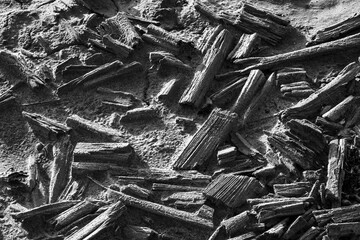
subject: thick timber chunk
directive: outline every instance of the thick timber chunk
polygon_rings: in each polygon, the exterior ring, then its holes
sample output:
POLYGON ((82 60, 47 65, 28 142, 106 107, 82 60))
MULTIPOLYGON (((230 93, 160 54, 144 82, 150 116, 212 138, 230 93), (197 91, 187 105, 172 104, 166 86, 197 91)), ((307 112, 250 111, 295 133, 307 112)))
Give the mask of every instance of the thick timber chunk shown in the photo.
POLYGON ((217 108, 212 111, 208 118, 201 127, 195 134, 190 141, 182 151, 175 161, 173 165, 173 169, 193 169, 202 166, 212 155, 219 145, 228 135, 234 126, 237 118, 237 115, 228 111, 222 111, 217 108))
POLYGON ((214 79, 215 75, 219 70, 229 51, 232 41, 232 37, 231 33, 227 30, 222 30, 215 40, 211 48, 207 52, 203 59, 202 63, 198 66, 196 70, 193 78, 190 84, 182 96, 179 102, 182 104, 192 105, 190 106, 198 107, 201 105, 213 79, 214 79))
POLYGON ((319 210, 313 211, 313 216, 314 214, 315 219, 320 227, 325 225, 331 221, 335 223, 351 222, 355 222, 360 220, 360 204, 356 204, 354 205, 348 206, 329 209, 319 210))

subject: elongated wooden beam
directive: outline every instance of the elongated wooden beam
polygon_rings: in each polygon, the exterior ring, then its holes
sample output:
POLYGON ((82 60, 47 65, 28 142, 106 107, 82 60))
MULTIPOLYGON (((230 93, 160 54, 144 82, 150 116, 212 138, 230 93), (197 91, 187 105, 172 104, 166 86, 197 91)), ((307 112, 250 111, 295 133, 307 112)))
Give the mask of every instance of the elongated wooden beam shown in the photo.
MULTIPOLYGON (((317 113, 321 107, 328 104, 332 102, 332 97, 333 99, 334 94, 338 92, 340 87, 354 79, 356 75, 360 72, 360 63, 354 62, 346 66, 338 75, 335 79, 302 101, 301 101, 287 109, 282 112, 280 116, 282 120, 286 120, 294 118, 306 118, 313 115, 317 113)), ((360 38, 359 41, 360 44, 360 38)))
POLYGON ((222 30, 214 42, 211 48, 207 52, 201 64, 197 68, 195 72, 194 76, 190 84, 183 94, 179 102, 179 103, 184 104, 190 105, 195 107, 199 107, 202 103, 206 94, 215 75, 219 70, 229 51, 232 41, 232 37, 231 33, 227 30, 222 30))
POLYGON ((294 63, 294 62, 317 57, 327 54, 330 54, 350 49, 360 47, 360 33, 359 33, 344 38, 329 42, 298 50, 282 54, 266 57, 256 57, 248 58, 237 60, 234 62, 242 66, 248 66, 243 69, 231 72, 226 73, 217 77, 221 78, 240 76, 249 71, 255 69, 259 69, 264 70, 279 66, 288 66, 294 63))
POLYGON ((240 118, 240 121, 243 122, 243 116, 248 108, 252 100, 259 90, 264 84, 266 80, 266 79, 263 73, 259 70, 252 70, 249 75, 247 80, 231 110, 232 111, 236 113, 237 113, 240 118))
POLYGON ((95 183, 105 189, 116 194, 119 198, 125 205, 143 210, 152 213, 162 216, 167 217, 187 223, 191 225, 208 229, 212 229, 214 226, 211 220, 206 219, 199 217, 195 214, 179 210, 159 204, 144 200, 141 200, 131 196, 122 193, 106 187, 94 179, 90 179, 95 183))
POLYGON ((73 150, 73 146, 70 141, 70 136, 66 136, 59 141, 55 143, 53 152, 54 158, 51 171, 51 176, 49 188, 49 202, 51 203, 56 202, 69 181, 70 179, 71 167, 73 150))

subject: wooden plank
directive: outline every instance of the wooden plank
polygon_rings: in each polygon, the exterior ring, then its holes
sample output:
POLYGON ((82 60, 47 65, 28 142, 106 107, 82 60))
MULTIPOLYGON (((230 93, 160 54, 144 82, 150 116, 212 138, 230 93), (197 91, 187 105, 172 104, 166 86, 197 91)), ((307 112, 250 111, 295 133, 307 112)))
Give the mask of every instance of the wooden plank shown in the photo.
POLYGON ((190 105, 195 107, 199 107, 202 103, 206 94, 215 75, 219 70, 229 51, 232 41, 232 37, 231 33, 227 30, 222 30, 215 40, 211 48, 207 52, 203 59, 201 64, 197 68, 195 72, 194 76, 190 84, 183 94, 179 102, 179 103, 184 104, 190 105))
POLYGON ((189 169, 194 169, 200 167, 206 163, 212 155, 221 142, 227 137, 232 128, 233 128, 237 118, 237 115, 231 112, 225 110, 223 111, 217 108, 211 112, 211 113, 207 119, 195 134, 176 159, 173 165, 173 169, 180 169, 184 170, 189 169))

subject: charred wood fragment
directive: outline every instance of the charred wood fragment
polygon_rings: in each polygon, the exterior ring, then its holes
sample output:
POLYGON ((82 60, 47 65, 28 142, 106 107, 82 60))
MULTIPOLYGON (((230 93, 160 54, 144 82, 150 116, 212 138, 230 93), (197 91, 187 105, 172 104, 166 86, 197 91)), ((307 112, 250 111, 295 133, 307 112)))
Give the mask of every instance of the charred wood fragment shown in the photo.
POLYGON ((67 127, 67 126, 57 122, 56 121, 45 117, 39 114, 33 113, 24 112, 22 113, 24 117, 27 121, 28 121, 34 132, 37 135, 43 139, 53 141, 60 138, 60 137, 64 136, 70 132, 71 128, 67 127))
POLYGON ((152 52, 149 54, 149 58, 151 63, 158 66, 157 69, 158 73, 162 75, 166 75, 170 73, 170 70, 174 69, 180 71, 178 72, 182 72, 184 71, 188 72, 192 70, 191 66, 185 64, 180 60, 170 53, 162 51, 158 51, 156 52, 152 52))
POLYGON ((69 181, 71 176, 71 166, 72 162, 73 146, 70 140, 70 136, 66 136, 56 142, 53 148, 53 152, 54 158, 52 165, 51 172, 51 176, 49 188, 49 203, 56 202, 69 181))
POLYGON ((152 187, 152 191, 188 191, 201 191, 205 189, 201 187, 190 186, 182 185, 167 184, 157 183, 153 183, 152 187))
POLYGON ((274 226, 268 230, 254 238, 256 240, 263 240, 274 239, 278 239, 282 236, 286 229, 289 221, 289 218, 286 218, 278 223, 274 226))
POLYGON ((228 111, 222 111, 218 109, 214 109, 207 119, 201 127, 195 134, 190 141, 182 151, 175 161, 173 165, 173 169, 194 169, 201 166, 205 164, 212 155, 222 141, 227 137, 229 133, 233 128, 237 118, 237 115, 228 111))
POLYGON ((345 158, 347 154, 347 147, 345 138, 338 140, 333 140, 330 142, 329 153, 328 165, 327 172, 327 181, 326 183, 327 199, 331 201, 333 207, 339 207, 341 204, 342 184, 343 186, 345 172, 344 168, 344 164, 345 158))
POLYGON ((346 50, 358 47, 360 44, 360 33, 356 34, 348 37, 337 40, 298 50, 291 52, 281 54, 268 57, 251 57, 249 58, 237 60, 234 62, 242 66, 248 66, 243 69, 231 72, 226 73, 218 77, 231 77, 240 76, 249 71, 255 69, 259 69, 263 70, 268 69, 279 66, 288 66, 294 62, 317 57, 324 55, 346 50))
POLYGON ((157 117, 158 119, 158 114, 156 110, 156 109, 151 108, 147 107, 142 107, 144 108, 137 108, 127 111, 120 119, 120 123, 122 124, 135 123, 144 122, 148 122, 156 119, 157 117))
POLYGON ((348 222, 355 222, 360 220, 360 204, 356 204, 354 205, 348 206, 329 209, 319 210, 313 211, 313 214, 317 223, 320 227, 324 226, 328 223, 331 222, 337 223, 348 222))
POLYGON ((320 234, 321 230, 319 227, 312 227, 306 231, 299 239, 300 240, 309 240, 313 239, 318 235, 320 234))
POLYGON ((237 151, 236 147, 232 146, 229 146, 222 149, 219 149, 217 153, 217 158, 219 166, 220 165, 227 163, 232 162, 236 160, 237 152, 237 151))
POLYGON ((244 78, 237 79, 233 82, 227 85, 223 88, 211 95, 210 98, 213 104, 216 106, 220 107, 226 105, 227 103, 232 101, 235 97, 236 96, 238 96, 245 83, 247 79, 247 77, 242 77, 244 78))
POLYGON ((359 14, 355 14, 355 15, 335 24, 320 30, 315 34, 311 36, 311 40, 307 42, 307 46, 310 46, 326 42, 345 37, 351 34, 351 33, 358 32, 360 27, 360 16, 359 14))
POLYGON ((301 82, 306 82, 307 78, 307 74, 304 68, 285 68, 277 72, 277 76, 276 83, 277 86, 282 86, 280 85, 287 84, 301 82))
POLYGON ((185 192, 174 192, 169 194, 167 193, 163 193, 161 199, 161 201, 165 204, 178 209, 191 209, 198 208, 204 204, 206 199, 202 192, 196 191, 187 191, 185 192))
MULTIPOLYGON (((217 27, 211 29, 207 29, 203 34, 201 39, 198 42, 197 47, 202 54, 205 54, 209 48, 211 48, 212 45, 219 34, 224 28, 222 25, 218 25, 217 27)), ((195 7, 200 4, 198 3, 199 2, 195 3, 195 7)))
POLYGON ((305 195, 305 194, 309 192, 312 186, 309 182, 294 182, 296 183, 284 184, 274 184, 273 189, 274 187, 274 193, 277 195, 287 197, 301 197, 305 195))
POLYGON ((232 42, 232 37, 231 33, 227 30, 222 30, 217 37, 211 47, 207 52, 203 59, 201 64, 197 68, 195 72, 194 76, 190 84, 183 94, 179 102, 179 103, 184 104, 190 105, 195 107, 199 107, 201 105, 215 75, 217 73, 226 57, 230 49, 230 46, 232 42))
POLYGON ((131 164, 131 161, 134 157, 134 151, 130 144, 126 143, 90 143, 78 142, 74 150, 74 162, 85 162, 104 163, 108 163, 120 165, 124 165, 126 166, 131 164))
POLYGON ((166 83, 164 85, 160 91, 157 96, 157 99, 161 101, 165 101, 167 100, 169 101, 177 97, 180 84, 181 84, 181 80, 175 78, 166 83))
POLYGON ((234 236, 238 235, 247 231, 247 226, 251 224, 251 223, 255 223, 256 221, 255 217, 251 215, 250 211, 243 211, 243 212, 239 214, 227 219, 222 221, 220 225, 220 226, 224 226, 227 235, 230 236, 234 236))
POLYGON ((124 138, 123 137, 117 130, 103 126, 97 123, 95 123, 91 121, 80 117, 76 115, 72 115, 66 119, 66 125, 72 129, 73 129, 73 132, 77 138, 82 139, 99 139, 110 141, 118 141, 124 138))
POLYGON ((305 213, 306 204, 299 202, 300 203, 286 204, 288 205, 279 206, 275 208, 266 209, 266 208, 260 209, 257 215, 257 217, 259 222, 265 222, 274 219, 282 217, 296 216, 305 213))
POLYGON ((227 57, 228 60, 234 61, 234 60, 248 57, 253 53, 260 43, 260 39, 258 34, 256 33, 252 33, 254 34, 243 34, 240 38, 234 49, 231 51, 227 57))
POLYGON ((67 82, 83 75, 93 70, 98 66, 96 65, 68 65, 70 66, 66 66, 61 72, 61 80, 64 80, 62 81, 67 82))
POLYGON ((118 107, 123 109, 128 109, 136 106, 140 106, 142 102, 141 100, 136 97, 131 93, 120 91, 116 91, 106 88, 100 87, 98 88, 97 89, 97 93, 101 96, 102 100, 102 103, 105 105, 118 107))
POLYGON ((242 176, 238 176, 230 174, 222 174, 213 181, 208 185, 204 191, 205 196, 212 200, 216 202, 225 204, 226 206, 235 208, 245 204, 247 199, 263 195, 267 191, 264 187, 259 181, 252 177, 242 176))

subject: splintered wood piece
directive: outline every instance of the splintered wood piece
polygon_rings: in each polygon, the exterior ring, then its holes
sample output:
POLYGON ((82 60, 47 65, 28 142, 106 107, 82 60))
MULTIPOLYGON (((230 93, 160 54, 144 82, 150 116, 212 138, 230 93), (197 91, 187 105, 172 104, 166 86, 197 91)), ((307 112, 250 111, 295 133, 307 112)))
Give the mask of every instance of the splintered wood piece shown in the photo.
POLYGON ((68 184, 63 191, 59 198, 61 200, 81 199, 88 185, 89 181, 88 179, 77 179, 71 178, 71 179, 68 184))
POLYGON ((119 201, 108 207, 108 209, 94 219, 89 223, 82 228, 81 228, 68 236, 65 237, 64 240, 81 240, 86 239, 88 240, 93 239, 97 239, 99 238, 96 238, 101 236, 101 232, 105 230, 104 229, 108 227, 126 211, 126 208, 124 204, 120 201, 119 201))
POLYGON ((295 118, 306 118, 311 116, 315 114, 319 111, 322 106, 327 105, 332 102, 332 96, 338 92, 340 87, 345 84, 353 80, 360 70, 360 64, 353 62, 348 65, 340 72, 336 78, 326 85, 307 98, 301 101, 293 106, 289 108, 284 110, 281 114, 281 119, 285 120, 295 118))
POLYGON ((148 122, 157 118, 158 118, 158 114, 156 110, 152 108, 148 107, 144 107, 142 108, 138 108, 127 111, 120 119, 120 123, 123 124, 131 123, 135 123, 143 121, 148 122))
POLYGON ((341 52, 345 50, 352 49, 360 46, 360 33, 353 35, 337 40, 298 50, 291 52, 281 54, 268 57, 253 57, 242 59, 237 60, 234 62, 242 66, 247 65, 244 69, 231 72, 224 74, 222 77, 240 76, 249 71, 255 69, 259 69, 263 70, 272 68, 278 66, 287 66, 294 63, 296 61, 306 60, 312 58, 322 56, 322 55, 335 53, 340 51, 341 52))
POLYGON ((136 197, 143 199, 149 199, 152 193, 150 190, 140 187, 134 184, 128 184, 128 185, 120 187, 120 191, 125 194, 136 197))
POLYGON ((266 79, 263 73, 259 70, 252 70, 249 75, 247 80, 231 110, 232 111, 238 114, 239 118, 241 115, 241 122, 243 122, 243 116, 245 113, 254 97, 260 89, 264 84, 266 80, 266 79))
POLYGON ((253 239, 258 240, 276 239, 280 239, 281 235, 282 236, 286 229, 289 221, 289 218, 286 218, 278 223, 274 226, 265 232, 258 236, 253 239))
POLYGON ((296 216, 305 213, 305 204, 301 202, 299 203, 295 203, 281 206, 271 209, 261 209, 257 215, 258 221, 261 222, 265 222, 271 219, 283 217, 292 216, 296 216))
POLYGON ((141 226, 127 225, 123 230, 126 239, 139 239, 146 240, 157 239, 158 235, 159 235, 157 232, 150 228, 141 226))
MULTIPOLYGON (((224 29, 223 25, 218 25, 217 27, 209 29, 208 30, 204 32, 202 37, 199 41, 197 45, 198 45, 197 47, 202 54, 206 53, 209 48, 211 47, 219 33, 224 29)), ((196 6, 200 3, 196 2, 195 5, 195 9, 197 8, 196 6)))
POLYGON ((211 47, 207 52, 203 59, 201 64, 197 68, 195 72, 194 76, 190 84, 183 94, 179 102, 179 103, 184 104, 190 105, 195 107, 199 107, 203 101, 204 97, 208 90, 215 75, 219 70, 229 51, 232 41, 232 37, 231 33, 227 30, 222 30, 217 37, 211 47))
POLYGON ((221 149, 218 150, 217 155, 218 164, 221 165, 225 163, 227 163, 235 161, 237 155, 237 151, 236 147, 232 146, 228 146, 228 147, 221 149))
POLYGON ((101 3, 95 0, 81 0, 81 3, 90 10, 94 12, 107 17, 111 17, 116 15, 118 9, 114 2, 110 0, 102 1, 101 3))
POLYGON ((134 151, 132 147, 129 143, 90 143, 78 142, 74 150, 74 162, 90 162, 107 163, 111 163, 119 165, 129 165, 134 156, 134 151))
POLYGON ((247 109, 244 114, 243 120, 244 124, 249 123, 250 120, 251 122, 251 117, 257 113, 258 113, 258 108, 263 105, 267 98, 271 94, 272 90, 275 85, 276 74, 272 73, 268 78, 262 87, 260 92, 252 99, 247 109))
POLYGON ((299 239, 300 240, 309 240, 313 239, 318 235, 320 234, 321 230, 319 227, 312 227, 306 231, 299 239))
POLYGON ((225 204, 226 206, 234 208, 243 205, 247 199, 263 195, 267 191, 264 187, 259 181, 252 177, 232 175, 233 174, 221 174, 213 181, 208 185, 204 191, 205 196, 212 200, 225 204))
POLYGON ((226 138, 236 122, 237 118, 237 115, 226 110, 222 111, 218 108, 215 108, 211 113, 203 124, 195 134, 190 141, 182 151, 175 161, 173 165, 173 169, 180 169, 184 170, 189 169, 194 169, 201 166, 205 164, 209 159, 222 141, 226 138))
POLYGON ((227 85, 223 88, 211 95, 210 98, 213 104, 217 106, 222 106, 229 102, 233 100, 235 96, 238 96, 245 83, 247 79, 247 77, 242 77, 244 78, 237 79, 233 82, 227 85))
POLYGON ((116 72, 120 69, 121 69, 124 64, 121 61, 117 60, 116 61, 102 65, 95 69, 75 79, 74 79, 63 85, 58 88, 57 92, 59 95, 67 93, 71 91, 75 88, 79 86, 83 85, 83 83, 94 79, 107 79, 110 75, 115 76, 116 76, 116 72))
POLYGON ((347 154, 346 139, 341 139, 339 140, 337 139, 330 142, 328 162, 327 175, 327 180, 326 184, 327 196, 326 196, 332 203, 332 207, 340 207, 341 203, 342 186, 343 184, 345 174, 344 165, 345 158, 347 154))
POLYGON ((78 138, 83 139, 101 139, 109 141, 115 141, 115 142, 123 139, 123 137, 121 133, 116 130, 111 128, 105 127, 97 123, 95 123, 89 120, 82 118, 77 115, 72 115, 66 119, 66 125, 72 128, 78 138))
POLYGON ((138 44, 141 40, 141 38, 137 32, 136 31, 133 25, 132 25, 124 12, 118 12, 114 17, 108 18, 100 24, 97 28, 97 29, 102 36, 109 34, 111 38, 118 40, 123 43, 131 47, 133 47, 138 44))
POLYGON ((102 43, 98 40, 93 39, 89 39, 89 42, 93 45, 108 52, 114 53, 117 57, 119 57, 123 59, 126 59, 134 49, 116 39, 113 38, 109 35, 104 35, 102 38, 102 43))
POLYGON ((10 106, 14 105, 16 103, 15 99, 16 99, 14 95, 13 95, 11 90, 10 89, 0 94, 0 109, 6 109, 10 106))
POLYGON ((301 69, 286 69, 286 67, 283 71, 279 71, 277 74, 276 85, 279 86, 280 86, 284 84, 292 84, 302 82, 306 82, 307 74, 305 70, 301 69))
POLYGON ((66 210, 71 207, 80 202, 79 200, 74 200, 70 201, 65 201, 47 204, 31 209, 22 212, 12 213, 11 212, 11 216, 15 219, 19 220, 23 220, 29 218, 40 215, 47 215, 52 214, 54 215, 66 210))
POLYGON ((49 203, 56 202, 69 181, 70 180, 71 170, 73 147, 70 140, 70 136, 66 136, 57 142, 56 142, 53 148, 53 153, 54 159, 52 165, 51 171, 51 175, 49 189, 49 203))
POLYGON ((96 211, 99 207, 99 205, 93 202, 88 200, 83 200, 85 201, 80 202, 63 212, 55 216, 51 219, 48 221, 52 224, 55 225, 55 229, 59 230, 60 229, 83 217, 91 213, 96 211))
POLYGON ((238 150, 239 151, 245 155, 253 157, 263 158, 260 152, 247 141, 240 133, 236 132, 232 132, 230 133, 231 141, 237 148, 238 150))
POLYGON ((211 176, 202 174, 194 170, 182 171, 175 171, 167 169, 151 168, 142 169, 136 168, 130 168, 114 167, 110 169, 110 173, 118 178, 119 180, 124 181, 142 182, 153 183, 174 184, 204 187, 208 185, 211 179, 211 176))
POLYGON ((347 36, 353 32, 354 31, 359 31, 360 25, 360 15, 356 13, 356 15, 350 17, 342 21, 330 26, 320 30, 310 38, 312 39, 308 42, 307 41, 307 46, 310 46, 325 42, 326 42, 337 39, 347 36))
POLYGON ((171 100, 177 97, 178 92, 181 81, 178 79, 175 78, 166 83, 164 85, 160 91, 157 96, 158 100, 163 101, 167 100, 171 100))
POLYGON ((124 108, 131 108, 135 106, 141 105, 142 101, 130 93, 121 91, 115 91, 107 88, 99 87, 96 92, 100 94, 103 101, 102 103, 106 105, 114 106, 118 106, 124 108))
POLYGON ((360 220, 360 204, 356 204, 354 205, 348 206, 329 209, 319 210, 313 211, 313 214, 319 226, 321 227, 325 225, 331 221, 335 223, 351 222, 355 222, 360 220))
POLYGON ((355 97, 351 95, 350 95, 338 104, 322 115, 322 117, 328 120, 333 122, 337 122, 344 118, 346 118, 346 114, 350 114, 349 113, 350 110, 352 113, 353 108, 351 108, 359 102, 359 97, 355 97))
POLYGON ((186 191, 188 192, 184 192, 164 193, 162 194, 161 201, 167 205, 176 207, 177 209, 182 208, 182 209, 191 208, 194 206, 198 208, 199 207, 205 203, 205 196, 201 193, 203 192, 195 191, 186 191))
POLYGON ((202 191, 205 189, 201 187, 188 186, 182 185, 165 184, 159 183, 158 183, 153 183, 152 187, 152 191, 202 191))
MULTIPOLYGON (((309 197, 301 197, 297 198, 293 197, 295 198, 283 198, 284 200, 279 201, 265 202, 256 204, 252 206, 252 209, 256 211, 267 210, 272 210, 288 205, 297 204, 301 204, 305 205, 314 201, 314 199, 309 197)), ((270 199, 274 199, 276 198, 272 198, 270 199)))
POLYGON ((34 113, 22 112, 23 117, 28 121, 35 134, 44 139, 47 140, 53 141, 67 134, 72 129, 54 120, 45 117, 39 114, 34 113))
POLYGON ((273 185, 274 191, 275 194, 280 196, 289 197, 301 197, 303 196, 310 191, 312 186, 310 182, 294 182, 296 183, 284 184, 275 184, 273 185))
POLYGON ((214 226, 210 220, 199 217, 195 214, 179 210, 159 204, 144 200, 141 200, 103 186, 102 184, 97 181, 92 179, 96 184, 111 192, 116 193, 119 198, 125 205, 143 210, 147 212, 153 213, 162 216, 171 218, 182 222, 187 223, 195 227, 200 227, 208 229, 212 229, 214 226))
POLYGON ((251 224, 254 220, 251 215, 249 211, 243 211, 243 212, 239 214, 227 219, 222 221, 220 225, 220 226, 224 226, 227 234, 229 236, 235 236, 239 234, 243 233, 247 230, 246 227, 251 224))
POLYGON ((351 222, 347 223, 331 223, 327 225, 327 235, 328 235, 330 239, 337 239, 343 237, 358 236, 356 237, 360 236, 360 222, 351 222))
POLYGON ((270 203, 281 202, 290 203, 305 202, 309 202, 313 200, 311 197, 298 197, 294 198, 278 197, 276 198, 258 198, 248 199, 247 202, 250 206, 259 204, 270 203))
POLYGON ((228 61, 229 60, 235 61, 233 60, 249 57, 256 47, 259 45, 260 41, 259 35, 256 33, 252 33, 254 34, 243 34, 240 38, 234 49, 231 51, 227 57, 228 61))
POLYGON ((192 69, 190 65, 185 64, 171 53, 170 53, 163 51, 158 51, 154 52, 150 52, 149 55, 150 62, 154 64, 158 64, 158 71, 161 73, 167 73, 171 68, 181 70, 189 71, 192 69))

